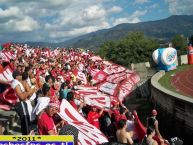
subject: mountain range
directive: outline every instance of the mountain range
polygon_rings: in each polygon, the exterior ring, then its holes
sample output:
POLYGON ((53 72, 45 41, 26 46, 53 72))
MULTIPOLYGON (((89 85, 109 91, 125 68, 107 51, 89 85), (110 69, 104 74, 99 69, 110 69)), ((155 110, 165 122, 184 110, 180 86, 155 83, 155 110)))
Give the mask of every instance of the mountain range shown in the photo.
POLYGON ((107 29, 98 30, 98 31, 90 33, 71 39, 64 42, 58 43, 35 42, 25 42, 28 44, 34 46, 41 46, 46 47, 44 46, 57 47, 73 47, 75 48, 80 47, 93 49, 97 49, 100 45, 106 41, 113 40, 118 40, 126 36, 130 32, 135 31, 139 31, 143 32, 146 36, 166 42, 171 40, 176 34, 184 35, 186 37, 193 35, 193 15, 174 15, 165 19, 153 21, 144 22, 136 23, 126 23, 120 24, 114 27, 107 29))

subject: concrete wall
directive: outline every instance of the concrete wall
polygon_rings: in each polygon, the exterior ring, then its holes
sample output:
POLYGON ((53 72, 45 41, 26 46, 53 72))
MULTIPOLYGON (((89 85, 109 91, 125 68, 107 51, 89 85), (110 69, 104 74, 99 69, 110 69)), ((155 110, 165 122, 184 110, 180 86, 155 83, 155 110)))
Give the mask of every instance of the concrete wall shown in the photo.
POLYGON ((157 73, 151 78, 151 93, 152 97, 157 105, 164 113, 163 116, 162 114, 162 120, 166 122, 164 124, 166 128, 166 131, 172 131, 172 133, 184 139, 185 140, 187 145, 189 144, 186 142, 193 142, 193 98, 187 97, 176 93, 166 89, 158 83, 158 81, 161 77, 165 75, 165 71, 161 71, 157 73), (163 117, 164 115, 165 117, 164 119, 163 117))

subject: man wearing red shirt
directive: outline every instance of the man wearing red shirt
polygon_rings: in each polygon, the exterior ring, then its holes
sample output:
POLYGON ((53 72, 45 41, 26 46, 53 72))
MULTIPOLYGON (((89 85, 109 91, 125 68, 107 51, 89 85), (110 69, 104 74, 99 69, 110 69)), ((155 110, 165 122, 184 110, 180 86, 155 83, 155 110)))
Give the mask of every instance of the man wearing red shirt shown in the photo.
POLYGON ((57 135, 58 133, 52 117, 54 114, 58 112, 59 108, 59 104, 56 102, 50 102, 45 111, 41 114, 40 115, 38 119, 38 129, 39 135, 57 135))
POLYGON ((92 109, 88 114, 87 121, 94 126, 99 129, 100 128, 99 119, 102 114, 104 110, 105 109, 101 109, 99 113, 97 111, 97 107, 95 106, 93 106, 92 109))

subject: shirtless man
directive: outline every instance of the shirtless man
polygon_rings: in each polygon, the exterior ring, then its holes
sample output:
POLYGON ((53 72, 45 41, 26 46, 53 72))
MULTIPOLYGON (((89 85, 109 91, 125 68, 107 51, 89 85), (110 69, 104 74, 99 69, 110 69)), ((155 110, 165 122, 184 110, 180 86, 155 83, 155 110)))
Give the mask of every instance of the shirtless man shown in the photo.
POLYGON ((117 138, 118 142, 122 143, 126 143, 130 145, 134 144, 133 143, 132 136, 134 135, 130 132, 127 132, 126 129, 127 129, 126 120, 122 119, 118 122, 118 129, 116 133, 117 138))

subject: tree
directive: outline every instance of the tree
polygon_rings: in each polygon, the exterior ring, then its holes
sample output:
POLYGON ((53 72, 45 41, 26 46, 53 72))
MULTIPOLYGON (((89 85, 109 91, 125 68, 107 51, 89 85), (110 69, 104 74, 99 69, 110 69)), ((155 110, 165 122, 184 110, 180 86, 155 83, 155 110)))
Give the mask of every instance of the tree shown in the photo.
POLYGON ((103 58, 107 57, 110 50, 111 49, 115 47, 116 46, 115 42, 111 41, 106 41, 108 42, 103 43, 100 48, 97 52, 97 54, 101 56, 103 58))
POLYGON ((186 54, 186 50, 187 44, 186 38, 182 35, 178 35, 180 34, 177 35, 176 34, 172 40, 173 47, 177 49, 178 53, 178 55, 185 54, 186 54))
POLYGON ((154 40, 146 37, 143 33, 139 32, 131 32, 124 38, 119 41, 115 42, 116 41, 112 42, 105 43, 100 47, 99 52, 103 53, 99 55, 103 56, 105 53, 105 57, 109 60, 121 65, 128 66, 129 63, 134 63, 143 62, 151 60, 152 52, 159 46, 157 42, 154 40))

